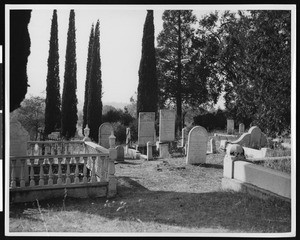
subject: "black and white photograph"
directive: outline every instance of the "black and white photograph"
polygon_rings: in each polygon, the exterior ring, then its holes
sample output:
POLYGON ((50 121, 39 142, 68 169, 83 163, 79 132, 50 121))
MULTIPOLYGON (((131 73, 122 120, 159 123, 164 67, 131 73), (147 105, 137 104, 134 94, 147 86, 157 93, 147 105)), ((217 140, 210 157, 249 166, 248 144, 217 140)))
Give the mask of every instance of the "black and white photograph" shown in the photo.
POLYGON ((3 186, 4 236, 120 236, 263 237, 296 237, 296 4, 72 4, 6 4, 4 6, 5 34, 3 75, 5 82, 1 86, 1 114, 3 109, 5 134, 0 143, 5 142, 4 163, 5 180, 3 186))

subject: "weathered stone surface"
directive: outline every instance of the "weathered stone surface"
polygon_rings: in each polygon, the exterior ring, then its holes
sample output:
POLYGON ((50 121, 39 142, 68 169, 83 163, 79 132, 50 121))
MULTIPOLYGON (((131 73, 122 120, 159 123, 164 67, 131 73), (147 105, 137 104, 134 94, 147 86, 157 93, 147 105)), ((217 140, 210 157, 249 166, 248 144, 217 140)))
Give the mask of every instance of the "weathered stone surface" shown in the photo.
POLYGON ((170 157, 169 148, 169 144, 167 143, 160 143, 159 146, 159 154, 160 158, 168 158, 170 157))
POLYGON ((254 126, 250 128, 248 132, 251 134, 250 145, 251 148, 259 149, 261 147, 260 144, 261 140, 261 136, 262 132, 261 132, 260 128, 256 127, 258 126, 254 126))
POLYGON ((169 110, 163 109, 165 110, 160 110, 159 127, 159 141, 162 142, 174 141, 175 139, 175 111, 173 110, 169 110))
POLYGON ((141 112, 139 113, 138 128, 138 146, 146 146, 146 145, 148 141, 155 142, 155 113, 153 112, 141 112))
POLYGON ((116 147, 117 153, 117 159, 115 160, 120 161, 124 161, 124 147, 120 145, 116 147))
POLYGON ((148 143, 147 141, 147 159, 148 161, 153 159, 153 155, 152 151, 153 153, 152 149, 153 143, 149 141, 148 143))
POLYGON ((205 128, 204 128, 200 126, 194 126, 190 131, 188 137, 188 143, 187 152, 186 163, 189 164, 194 164, 205 163, 206 161, 207 144, 208 138, 208 134, 205 128))
POLYGON ((227 119, 227 133, 229 134, 233 134, 234 132, 234 120, 230 119, 227 119))
POLYGON ((210 152, 212 153, 216 153, 216 143, 214 138, 211 138, 210 143, 210 152))
MULTIPOLYGON (((24 129, 20 122, 17 119, 14 114, 12 114, 10 120, 10 156, 26 156, 27 154, 27 143, 30 139, 28 132, 24 129)), ((15 173, 16 178, 19 178, 21 173, 21 163, 19 160, 16 162, 15 173)), ((29 168, 25 167, 25 173, 24 171, 25 177, 25 181, 27 182, 29 181, 28 176, 28 169, 29 168)), ((11 164, 10 167, 11 169, 11 164)))
POLYGON ((239 134, 243 134, 245 131, 245 125, 242 123, 240 123, 239 126, 239 134))
POLYGON ((110 147, 109 142, 109 137, 113 131, 113 128, 111 124, 107 122, 102 124, 101 124, 99 128, 99 139, 98 143, 99 145, 104 147, 108 149, 110 147))
POLYGON ((238 139, 235 141, 230 142, 233 144, 238 144, 242 146, 249 147, 250 145, 251 135, 248 131, 247 133, 242 134, 239 139, 238 139))

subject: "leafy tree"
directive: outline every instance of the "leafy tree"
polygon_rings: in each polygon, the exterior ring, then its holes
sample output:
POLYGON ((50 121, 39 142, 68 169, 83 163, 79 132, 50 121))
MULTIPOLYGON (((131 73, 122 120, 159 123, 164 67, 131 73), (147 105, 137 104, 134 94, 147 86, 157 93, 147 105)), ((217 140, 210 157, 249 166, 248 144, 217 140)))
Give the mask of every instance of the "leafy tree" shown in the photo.
MULTIPOLYGON (((290 57, 291 47, 290 31, 291 21, 291 11, 273 11, 263 10, 261 11, 243 11, 233 12, 225 11, 220 17, 217 12, 209 15, 200 21, 199 39, 203 39, 203 35, 215 39, 219 44, 216 57, 217 59, 216 64, 209 66, 219 73, 219 77, 224 83, 225 99, 226 101, 225 106, 229 110, 229 114, 238 120, 246 121, 251 118, 253 124, 258 125, 261 129, 267 133, 280 133, 290 127, 290 103, 291 61, 290 57)), ((211 48, 213 48, 213 41, 202 41, 211 48)))
POLYGON ((62 119, 61 125, 62 129, 61 132, 63 136, 67 139, 74 137, 76 132, 76 126, 78 118, 77 113, 77 98, 76 94, 77 84, 77 78, 76 49, 76 45, 75 22, 75 14, 74 10, 70 10, 69 25, 67 40, 66 55, 65 65, 64 84, 62 98, 62 113, 61 111, 62 119))
POLYGON ((143 31, 142 48, 142 52, 139 69, 139 81, 138 85, 137 106, 137 117, 140 112, 157 112, 158 96, 158 92, 156 72, 156 61, 155 57, 154 36, 153 11, 154 10, 147 10, 147 14, 145 22, 143 31))
POLYGON ((22 125, 28 132, 32 140, 37 140, 38 136, 38 131, 40 128, 44 128, 45 114, 44 116, 45 106, 45 99, 40 97, 29 97, 31 98, 27 98, 21 103, 21 107, 17 110, 17 117, 20 122, 22 125))
POLYGON ((87 122, 90 129, 90 137, 93 141, 98 142, 98 130, 102 120, 102 103, 101 99, 102 95, 102 87, 101 70, 100 47, 100 23, 98 19, 95 28, 95 33, 93 43, 93 48, 91 66, 90 72, 89 87, 88 101, 87 112, 87 122))
POLYGON ((86 74, 85 90, 85 94, 83 110, 83 121, 82 130, 84 135, 84 128, 86 127, 87 121, 87 108, 88 104, 89 88, 89 83, 91 70, 92 60, 93 47, 94 39, 94 25, 92 24, 89 40, 88 55, 87 59, 86 74))
POLYGON ((30 53, 30 38, 28 30, 28 26, 31 16, 31 10, 10 10, 10 45, 14 47, 10 47, 10 69, 9 73, 10 83, 10 112, 11 112, 20 107, 20 104, 24 99, 27 92, 28 82, 27 71, 27 67, 28 57, 30 53))
POLYGON ((49 46, 48 69, 47 79, 46 96, 45 119, 45 131, 44 129, 45 134, 49 134, 57 129, 59 129, 61 125, 61 113, 60 109, 61 105, 60 89, 59 68, 59 62, 58 41, 58 37, 57 14, 57 10, 54 10, 53 13, 51 29, 49 46))
MULTIPOLYGON (((211 93, 209 86, 211 73, 207 67, 206 60, 201 57, 201 53, 198 48, 195 48, 193 43, 196 19, 191 10, 166 10, 163 14, 163 29, 159 34, 157 39, 158 43, 157 50, 157 56, 158 62, 157 64, 159 84, 159 97, 160 107, 166 106, 176 108, 176 127, 177 131, 181 129, 184 124, 183 106, 189 106, 189 108, 197 108, 202 104, 210 100, 216 101, 218 94, 210 99, 211 93)), ((211 89, 215 89, 214 85, 211 89)))

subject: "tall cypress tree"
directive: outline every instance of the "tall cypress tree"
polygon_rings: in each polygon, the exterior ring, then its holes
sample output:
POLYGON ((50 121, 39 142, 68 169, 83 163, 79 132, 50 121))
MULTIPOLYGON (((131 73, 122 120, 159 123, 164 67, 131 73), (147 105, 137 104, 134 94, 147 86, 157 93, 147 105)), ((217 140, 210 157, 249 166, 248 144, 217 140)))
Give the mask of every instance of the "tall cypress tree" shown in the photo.
POLYGON ((27 71, 27 67, 28 57, 30 53, 30 44, 31 46, 30 36, 28 30, 28 25, 30 21, 31 15, 31 10, 21 10, 10 10, 10 45, 14 47, 10 47, 10 69, 9 73, 10 81, 10 112, 11 112, 20 107, 20 104, 24 99, 27 92, 28 82, 27 71))
POLYGON ((102 103, 101 99, 102 95, 102 87, 101 70, 100 47, 100 23, 98 19, 95 27, 95 31, 93 47, 91 67, 90 71, 89 90, 88 98, 87 115, 87 122, 90 129, 90 137, 93 141, 98 142, 98 129, 101 123, 102 117, 102 103))
POLYGON ((45 134, 49 134, 57 129, 59 129, 61 125, 61 113, 60 109, 61 105, 60 89, 59 68, 59 62, 58 41, 58 37, 57 14, 57 10, 54 10, 53 13, 51 29, 49 47, 48 65, 47 84, 46 91, 45 122, 45 134))
POLYGON ((145 22, 143 31, 142 48, 142 52, 140 64, 139 69, 139 79, 137 101, 137 118, 139 113, 140 112, 157 112, 158 96, 158 92, 156 70, 155 48, 154 45, 154 33, 153 14, 153 10, 147 10, 147 14, 145 22))
POLYGON ((84 101, 83 112, 83 123, 82 130, 84 134, 84 129, 87 123, 87 108, 88 104, 89 88, 89 83, 91 70, 91 66, 93 53, 94 33, 94 25, 92 24, 89 40, 88 53, 86 70, 86 74, 85 91, 84 101))
POLYGON ((78 118, 77 113, 77 98, 76 93, 77 85, 76 72, 77 74, 76 53, 76 46, 75 23, 75 11, 71 9, 69 19, 69 25, 67 39, 66 54, 65 63, 64 84, 62 98, 61 126, 62 130, 61 129, 61 134, 67 139, 74 137, 76 130, 76 126, 78 118))

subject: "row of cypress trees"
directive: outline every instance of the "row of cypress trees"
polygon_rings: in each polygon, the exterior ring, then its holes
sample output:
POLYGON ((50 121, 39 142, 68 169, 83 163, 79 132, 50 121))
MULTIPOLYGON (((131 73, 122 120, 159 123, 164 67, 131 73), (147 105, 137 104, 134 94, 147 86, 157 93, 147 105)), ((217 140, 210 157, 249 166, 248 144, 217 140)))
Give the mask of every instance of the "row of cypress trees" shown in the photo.
MULTIPOLYGON (((73 9, 70 12, 65 64, 64 84, 63 88, 62 99, 60 97, 58 39, 57 10, 53 10, 49 51, 46 96, 45 121, 45 134, 49 134, 60 129, 62 136, 68 139, 73 138, 76 132, 77 116, 77 100, 76 91, 77 87, 76 74, 77 70, 76 59, 76 43, 75 20, 75 13, 73 9)), ((98 19, 95 28, 92 24, 89 40, 86 73, 85 91, 83 113, 83 130, 87 124, 90 129, 90 138, 94 141, 98 141, 98 129, 102 121, 102 103, 101 99, 102 95, 101 65, 100 52, 100 23, 98 19)), ((137 104, 137 117, 140 112, 157 112, 157 105, 158 99, 156 69, 154 38, 153 10, 147 10, 147 14, 145 22, 142 43, 142 53, 139 70, 139 78, 137 104)))
MULTIPOLYGON (((64 138, 69 139, 75 136, 78 117, 77 114, 77 98, 76 94, 77 86, 76 42, 75 15, 74 9, 70 11, 65 63, 64 84, 61 100, 60 93, 59 64, 58 39, 57 10, 53 10, 49 48, 46 95, 45 118, 45 128, 44 133, 49 134, 54 131, 60 130, 61 134, 64 138)), ((102 112, 102 101, 101 103, 102 91, 100 49, 100 32, 99 28, 100 24, 98 19, 95 29, 92 25, 89 43, 88 54, 86 82, 84 110, 84 127, 87 123, 91 129, 90 136, 92 140, 97 141, 98 137, 98 129, 101 122, 102 112)))

